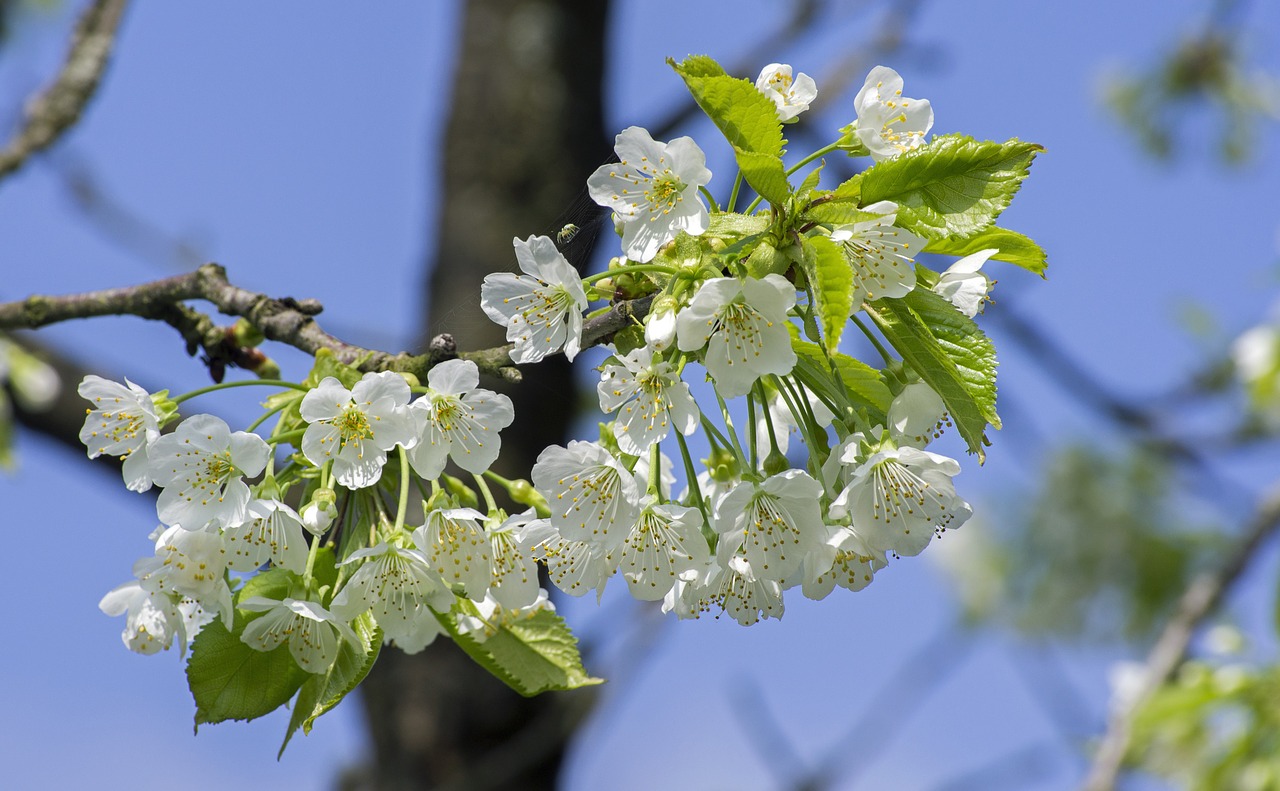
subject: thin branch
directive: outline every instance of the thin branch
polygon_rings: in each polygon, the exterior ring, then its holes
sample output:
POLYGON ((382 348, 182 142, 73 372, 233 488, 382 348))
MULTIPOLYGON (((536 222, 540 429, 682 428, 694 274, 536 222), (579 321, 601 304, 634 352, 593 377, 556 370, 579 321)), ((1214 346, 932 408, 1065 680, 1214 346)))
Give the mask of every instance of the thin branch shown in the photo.
MULTIPOLYGON (((276 299, 234 286, 227 279, 224 267, 208 263, 193 272, 135 286, 60 296, 34 295, 18 302, 0 303, 0 330, 33 329, 64 321, 103 316, 132 315, 165 322, 179 330, 192 353, 200 347, 209 359, 240 363, 234 355, 246 351, 229 347, 228 328, 217 326, 210 317, 183 304, 189 300, 208 300, 222 313, 246 319, 268 339, 288 345, 312 355, 326 348, 340 361, 364 371, 396 370, 425 378, 427 371, 439 362, 457 357, 475 362, 481 371, 515 382, 522 376, 510 359, 511 344, 475 351, 459 352, 451 335, 436 336, 425 355, 393 354, 348 343, 322 330, 314 318, 323 308, 313 300, 276 299)), ((653 296, 614 304, 607 312, 583 323, 582 348, 607 342, 613 334, 647 315, 653 296)))
POLYGON ((126 0, 95 0, 79 19, 66 60, 53 83, 28 103, 25 120, 22 127, 0 153, 0 179, 19 169, 31 156, 49 147, 68 129, 75 124, 94 95, 109 62, 119 24, 124 12, 126 0))
POLYGON ((1207 571, 1196 578, 1180 598, 1174 614, 1161 633, 1146 660, 1141 686, 1128 704, 1113 713, 1082 789, 1086 791, 1112 791, 1128 748, 1134 716, 1143 703, 1172 676, 1184 659, 1192 636, 1203 620, 1214 611, 1268 538, 1280 527, 1280 483, 1265 494, 1239 543, 1218 568, 1207 571))

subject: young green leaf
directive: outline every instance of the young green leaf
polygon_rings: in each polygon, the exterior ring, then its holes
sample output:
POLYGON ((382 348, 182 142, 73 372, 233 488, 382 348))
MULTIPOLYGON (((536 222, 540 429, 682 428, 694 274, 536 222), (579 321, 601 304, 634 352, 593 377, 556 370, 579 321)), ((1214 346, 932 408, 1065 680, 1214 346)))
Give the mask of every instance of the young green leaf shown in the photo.
POLYGON ((695 101, 721 131, 733 148, 737 162, 748 184, 772 204, 783 204, 791 192, 781 157, 784 143, 775 105, 748 81, 726 75, 713 60, 704 56, 693 56, 678 64, 671 60, 667 61, 684 80, 695 101))
POLYGON ((292 736, 300 726, 305 734, 309 734, 316 719, 333 708, 367 676, 379 655, 383 639, 381 630, 367 611, 354 619, 350 625, 361 642, 360 647, 343 640, 337 658, 325 674, 311 674, 302 685, 294 704, 291 719, 278 755, 282 756, 292 736))
MULTIPOLYGON (((841 353, 829 354, 830 361, 838 370, 846 392, 853 398, 855 408, 865 408, 871 421, 882 422, 894 396, 883 382, 880 371, 852 357, 841 353)), ((798 329, 791 325, 792 345, 802 365, 810 365, 823 372, 832 370, 822 346, 801 340, 798 329)))
POLYGON ((901 300, 886 298, 867 304, 868 313, 903 359, 941 396, 959 432, 980 461, 984 460, 985 428, 988 422, 998 429, 1000 424, 996 409, 996 359, 993 345, 973 321, 960 312, 947 300, 929 291, 917 289, 901 300))
POLYGON ((1004 143, 977 140, 960 134, 936 137, 930 144, 876 164, 862 174, 861 197, 864 206, 887 199, 898 204, 897 224, 927 239, 938 239, 948 237, 967 238, 989 227, 1009 203, 1018 190, 1036 154, 1043 150, 1042 146, 1013 139, 1004 143))
POLYGON ((845 326, 853 309, 853 273, 841 250, 827 236, 816 236, 805 240, 803 247, 802 265, 812 290, 814 308, 818 313, 825 345, 829 353, 836 353, 845 326))
POLYGON ((589 676, 582 665, 575 638, 562 618, 551 610, 542 610, 532 616, 505 624, 495 633, 482 642, 457 630, 456 617, 467 604, 460 602, 451 613, 438 617, 460 648, 479 664, 520 694, 527 697, 551 690, 565 690, 602 683, 602 679, 589 676))
POLYGON ((286 643, 269 652, 257 651, 240 640, 245 621, 237 611, 234 632, 229 632, 217 618, 204 627, 194 641, 187 669, 188 684, 196 704, 195 725, 221 722, 227 720, 251 720, 269 713, 289 701, 311 674, 299 668, 286 643))
POLYGON ((995 248, 1000 251, 991 258, 1019 266, 1043 277, 1047 266, 1046 255, 1043 249, 1031 239, 1017 232, 1003 228, 992 226, 964 239, 952 238, 932 239, 925 245, 924 252, 951 255, 962 257, 981 250, 995 248))

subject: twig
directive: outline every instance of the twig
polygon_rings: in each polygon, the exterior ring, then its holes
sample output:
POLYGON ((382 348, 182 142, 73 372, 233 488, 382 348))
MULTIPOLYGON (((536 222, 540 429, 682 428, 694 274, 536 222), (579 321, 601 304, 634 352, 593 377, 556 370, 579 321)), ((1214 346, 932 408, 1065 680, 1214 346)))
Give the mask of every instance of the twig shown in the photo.
MULTIPOLYGON (((132 315, 165 322, 179 330, 190 349, 203 348, 212 360, 225 356, 227 332, 206 315, 183 304, 189 300, 207 300, 225 314, 245 318, 268 339, 283 343, 313 355, 322 349, 331 350, 340 361, 366 371, 396 370, 422 377, 437 363, 456 357, 474 361, 481 371, 515 382, 522 377, 510 358, 511 344, 476 351, 458 352, 452 336, 436 336, 426 354, 390 353, 349 344, 322 330, 313 318, 323 309, 313 300, 276 299, 231 285, 222 266, 208 263, 193 272, 135 286, 60 296, 34 295, 18 302, 0 303, 0 330, 37 328, 69 320, 114 315, 132 315)), ((607 342, 615 332, 646 316, 653 296, 616 304, 606 313, 583 323, 582 348, 607 342)))
POLYGON ((1185 657, 1191 638, 1202 621, 1214 611, 1225 595, 1237 581, 1264 542, 1280 527, 1280 485, 1275 485, 1265 496, 1257 508, 1244 535, 1236 547, 1217 568, 1207 571, 1196 578, 1179 599, 1175 612, 1157 639, 1146 660, 1141 686, 1127 705, 1119 708, 1112 715, 1083 786, 1083 791, 1112 791, 1129 745, 1134 714, 1148 698, 1172 676, 1185 657))
POLYGON ((94 95, 109 62, 119 24, 127 0, 95 0, 78 21, 67 58, 53 83, 27 104, 25 123, 0 153, 0 179, 19 169, 32 155, 50 146, 68 129, 75 124, 94 95))

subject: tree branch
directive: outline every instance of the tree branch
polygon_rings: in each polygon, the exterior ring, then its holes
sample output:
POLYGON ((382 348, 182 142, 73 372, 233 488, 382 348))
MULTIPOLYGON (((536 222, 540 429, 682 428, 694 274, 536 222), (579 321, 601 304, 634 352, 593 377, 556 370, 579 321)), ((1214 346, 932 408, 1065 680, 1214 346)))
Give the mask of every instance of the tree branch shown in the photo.
POLYGON ((1239 543, 1218 568, 1207 571, 1196 578, 1183 594, 1172 617, 1158 638, 1146 660, 1141 687, 1126 706, 1120 707, 1113 713, 1082 789, 1086 791, 1112 791, 1128 748, 1134 716, 1143 703, 1172 676, 1184 659, 1192 636, 1202 621, 1214 611, 1264 543, 1280 526, 1280 483, 1264 496, 1239 543))
MULTIPOLYGON (((400 370, 424 379, 430 367, 454 357, 473 361, 481 371, 516 383, 522 376, 510 359, 511 344, 473 351, 458 352, 452 335, 439 335, 432 340, 426 354, 391 353, 350 344, 324 331, 313 318, 323 310, 316 300, 276 299, 231 285, 222 266, 210 263, 186 274, 128 287, 59 296, 32 295, 24 300, 0 304, 0 330, 33 329, 70 320, 103 316, 132 315, 169 324, 180 332, 192 353, 200 347, 211 361, 239 362, 235 354, 245 352, 230 343, 227 328, 216 325, 210 317, 182 303, 192 299, 210 302, 222 313, 244 318, 267 338, 313 355, 328 348, 342 362, 364 371, 400 370)), ((653 295, 615 304, 606 312, 583 323, 582 348, 607 342, 618 331, 647 315, 653 295)))
POLYGON ((124 12, 126 0, 95 0, 78 20, 66 60, 52 84, 28 102, 25 121, 22 127, 0 153, 0 179, 19 169, 32 155, 49 147, 68 129, 75 124, 94 95, 109 62, 119 24, 124 12))

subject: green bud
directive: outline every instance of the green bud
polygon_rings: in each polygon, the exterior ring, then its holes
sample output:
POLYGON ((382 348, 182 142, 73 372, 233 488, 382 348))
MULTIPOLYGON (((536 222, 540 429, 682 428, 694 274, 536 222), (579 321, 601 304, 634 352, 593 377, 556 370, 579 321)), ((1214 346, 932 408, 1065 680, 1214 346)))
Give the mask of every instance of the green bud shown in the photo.
POLYGON ((536 490, 528 480, 518 479, 513 481, 508 488, 508 494, 514 502, 534 508, 539 517, 546 518, 550 516, 550 510, 547 502, 543 495, 536 490))
POLYGON ((277 380, 281 378, 282 374, 279 364, 271 358, 264 356, 259 364, 255 367, 254 372, 260 379, 264 379, 277 380))
POLYGON ((476 492, 457 478, 447 474, 442 476, 445 489, 455 497, 460 507, 479 509, 479 500, 476 492))
POLYGON ((244 318, 239 318, 232 326, 230 332, 231 339, 236 346, 243 348, 254 348, 265 341, 265 337, 260 330, 244 318))
POLYGON ((411 388, 421 386, 421 383, 418 377, 413 373, 406 371, 398 371, 399 375, 404 378, 411 388))
POLYGON ((762 468, 766 476, 770 476, 780 474, 790 468, 790 464, 786 456, 774 448, 763 461, 762 468))

